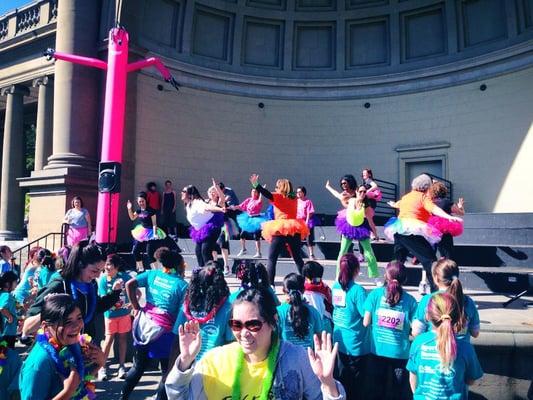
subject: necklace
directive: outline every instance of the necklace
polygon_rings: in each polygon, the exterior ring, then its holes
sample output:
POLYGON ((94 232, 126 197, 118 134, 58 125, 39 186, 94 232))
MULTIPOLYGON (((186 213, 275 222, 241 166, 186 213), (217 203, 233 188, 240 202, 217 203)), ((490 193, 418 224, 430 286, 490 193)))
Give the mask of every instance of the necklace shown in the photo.
MULTIPOLYGON (((280 340, 276 338, 269 352, 267 359, 267 371, 262 381, 261 392, 258 400, 268 400, 270 391, 272 386, 275 368, 280 346, 280 340)), ((232 386, 232 400, 241 400, 241 384, 240 384, 242 372, 244 365, 244 354, 241 347, 239 347, 237 358, 237 362, 234 380, 232 386)))
POLYGON ((85 373, 85 367, 82 352, 82 346, 86 346, 92 340, 90 336, 86 334, 80 335, 79 343, 73 345, 63 346, 47 333, 40 329, 36 337, 37 342, 46 352, 52 360, 58 373, 64 378, 68 377, 72 368, 75 368, 80 377, 81 381, 79 386, 71 399, 76 400, 92 400, 96 398, 95 391, 95 386, 92 382, 93 376, 85 373))
POLYGON ((223 305, 226 300, 227 297, 223 297, 218 304, 214 306, 212 310, 204 317, 200 318, 197 318, 192 315, 190 311, 189 304, 189 298, 187 297, 184 302, 183 309, 184 313, 186 317, 189 321, 193 320, 199 322, 197 323, 203 324, 212 319, 218 311, 219 308, 223 305))
POLYGON ((0 344, 0 375, 2 374, 4 366, 7 364, 7 359, 8 345, 6 341, 1 341, 0 344))

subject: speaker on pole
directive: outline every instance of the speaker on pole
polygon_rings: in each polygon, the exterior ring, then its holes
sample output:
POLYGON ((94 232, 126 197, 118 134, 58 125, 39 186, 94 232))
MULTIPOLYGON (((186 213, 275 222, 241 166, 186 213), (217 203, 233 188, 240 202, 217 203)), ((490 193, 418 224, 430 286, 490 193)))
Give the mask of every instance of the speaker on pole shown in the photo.
POLYGON ((99 162, 98 189, 100 193, 119 193, 121 189, 121 164, 117 162, 99 162))

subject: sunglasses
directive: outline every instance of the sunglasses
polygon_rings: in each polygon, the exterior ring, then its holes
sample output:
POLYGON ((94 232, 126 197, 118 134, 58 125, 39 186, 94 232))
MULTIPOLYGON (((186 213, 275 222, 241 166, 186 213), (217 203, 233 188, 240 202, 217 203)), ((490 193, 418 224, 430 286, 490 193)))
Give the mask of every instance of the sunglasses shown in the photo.
POLYGON ((229 327, 233 330, 231 331, 239 332, 244 328, 251 332, 257 332, 261 330, 264 323, 263 321, 255 319, 250 320, 243 322, 238 320, 232 319, 231 318, 228 322, 229 327))

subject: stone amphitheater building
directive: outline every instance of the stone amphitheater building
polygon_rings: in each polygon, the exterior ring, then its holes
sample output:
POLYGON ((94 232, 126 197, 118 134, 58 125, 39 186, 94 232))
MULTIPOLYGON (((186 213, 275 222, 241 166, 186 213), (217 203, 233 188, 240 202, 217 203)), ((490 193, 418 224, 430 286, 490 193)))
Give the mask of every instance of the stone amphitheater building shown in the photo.
MULTIPOLYGON (((378 178, 397 184, 399 195, 408 188, 411 177, 425 170, 452 182, 454 197, 464 196, 469 213, 533 213, 533 1, 520 0, 123 0, 121 23, 130 34, 130 60, 159 56, 181 85, 179 93, 162 81, 154 69, 129 74, 121 202, 125 202, 149 181, 163 182, 170 178, 177 189, 190 183, 206 189, 212 176, 221 180, 243 197, 249 192, 248 175, 256 171, 271 188, 276 177, 289 177, 296 185, 305 185, 319 212, 333 214, 338 205, 323 188, 327 178, 336 183, 345 172, 359 176, 362 167, 371 167, 378 178)), ((115 0, 40 0, 0 17, 0 121, 2 166, 0 204, 0 237, 17 238, 23 225, 24 193, 29 193, 29 238, 35 238, 58 228, 73 195, 81 195, 92 214, 96 216, 97 174, 102 124, 105 73, 64 62, 49 62, 41 55, 45 48, 104 59, 107 55, 107 34, 115 20, 115 0), (25 174, 24 126, 34 124, 36 133, 35 170, 25 174)), ((125 206, 120 225, 120 237, 127 241, 129 225, 125 206)))

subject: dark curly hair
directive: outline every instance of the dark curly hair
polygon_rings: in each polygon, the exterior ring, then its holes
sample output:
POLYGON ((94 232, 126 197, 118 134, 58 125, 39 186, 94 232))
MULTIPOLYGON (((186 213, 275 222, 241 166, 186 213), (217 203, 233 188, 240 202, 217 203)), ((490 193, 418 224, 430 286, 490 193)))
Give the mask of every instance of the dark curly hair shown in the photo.
POLYGON ((229 296, 229 289, 223 275, 222 271, 214 265, 209 265, 205 267, 194 271, 193 272, 190 283, 187 290, 186 298, 188 302, 190 310, 194 312, 204 312, 208 313, 225 298, 229 296))
POLYGON ((183 256, 177 252, 171 250, 167 247, 161 247, 154 252, 154 257, 163 267, 171 269, 175 269, 179 275, 183 276, 185 268, 185 264, 183 256))
POLYGON ((289 304, 291 305, 289 314, 291 325, 296 336, 302 339, 306 337, 309 332, 309 311, 305 304, 303 297, 305 278, 301 275, 295 273, 291 273, 284 277, 284 290, 288 296, 289 304))
POLYGON ((261 289, 260 288, 268 289, 269 285, 269 280, 267 271, 265 267, 262 263, 257 263, 248 260, 244 261, 244 259, 237 268, 236 272, 236 276, 241 282, 241 287, 248 289, 249 288, 261 289))
POLYGON ((44 248, 41 248, 35 255, 34 260, 35 260, 48 269, 49 271, 54 272, 55 270, 55 258, 49 250, 44 248))

